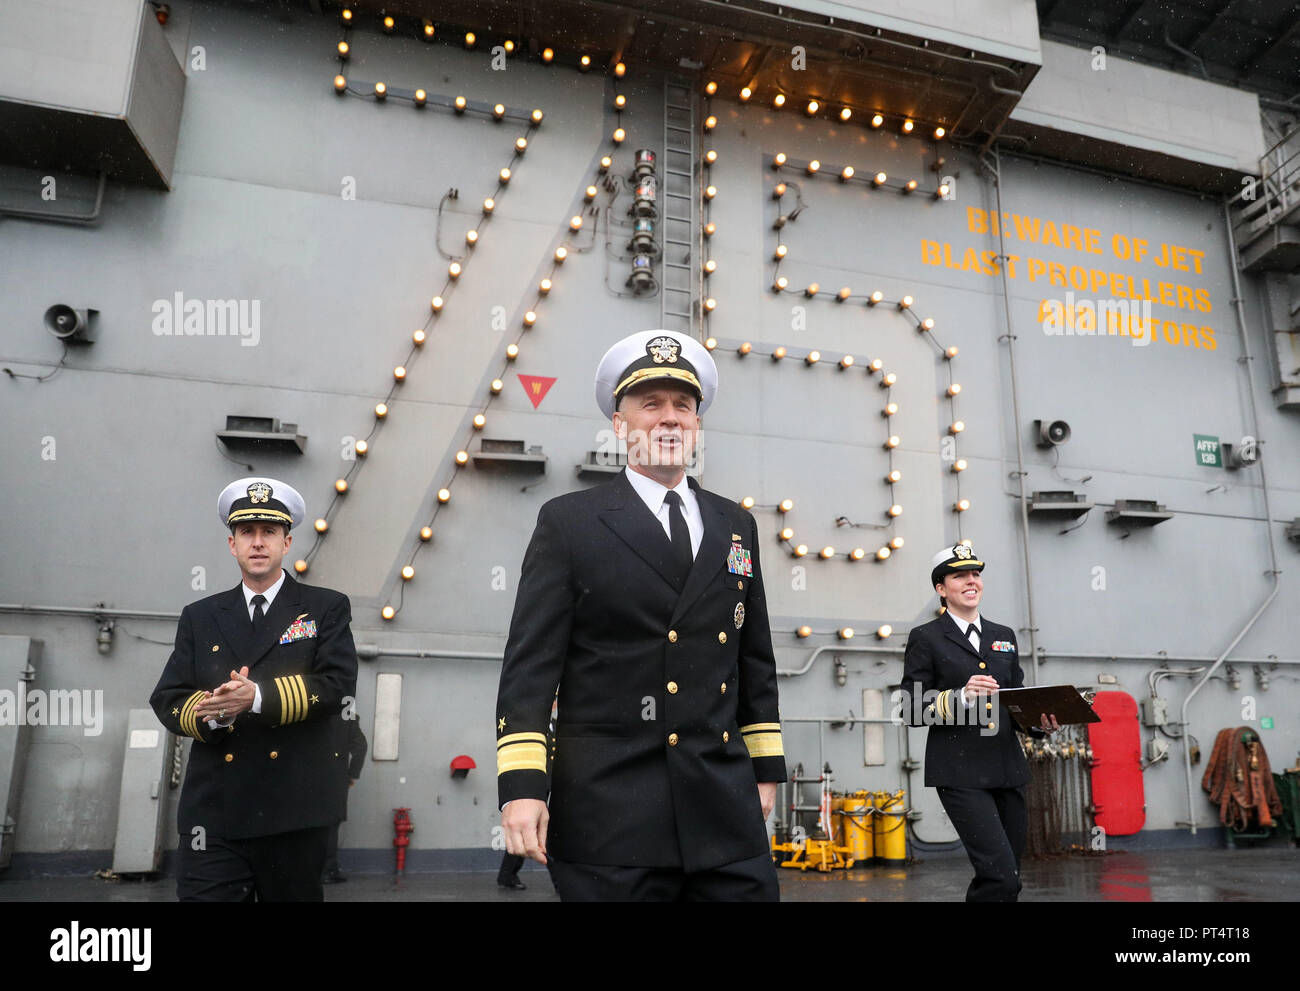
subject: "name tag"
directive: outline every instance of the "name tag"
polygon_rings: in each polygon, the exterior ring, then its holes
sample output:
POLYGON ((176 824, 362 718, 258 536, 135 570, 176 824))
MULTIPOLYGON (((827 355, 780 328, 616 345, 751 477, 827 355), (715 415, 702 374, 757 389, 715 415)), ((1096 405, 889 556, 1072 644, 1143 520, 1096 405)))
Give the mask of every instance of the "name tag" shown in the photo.
POLYGON ((293 623, 286 629, 279 640, 279 644, 286 644, 298 640, 317 637, 316 621, 304 621, 300 620, 293 623))

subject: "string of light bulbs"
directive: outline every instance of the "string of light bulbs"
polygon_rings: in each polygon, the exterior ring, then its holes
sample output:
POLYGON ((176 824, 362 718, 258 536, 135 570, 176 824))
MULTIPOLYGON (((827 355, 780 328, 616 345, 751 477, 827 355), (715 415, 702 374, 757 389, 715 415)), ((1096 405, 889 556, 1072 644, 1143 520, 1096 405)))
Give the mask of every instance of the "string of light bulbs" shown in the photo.
MULTIPOLYGON (((859 298, 871 309, 887 302, 898 312, 908 314, 940 351, 948 368, 950 412, 952 419, 948 433, 954 437, 966 427, 956 416, 955 397, 962 390, 952 379, 952 361, 958 354, 957 347, 941 347, 933 336, 934 319, 917 317, 911 295, 896 301, 886 301, 881 290, 857 298, 847 286, 834 293, 825 292, 814 282, 801 291, 806 298, 832 297, 838 305, 859 298)), ((782 515, 782 525, 777 536, 794 558, 806 558, 810 552, 808 545, 794 542, 796 534, 789 524, 795 501, 787 498, 772 506, 758 507, 753 496, 742 497, 739 504, 749 512, 756 508, 774 509, 782 515)), ((830 367, 816 348, 793 354, 784 346, 756 352, 751 341, 723 341, 723 345, 740 359, 754 353, 767 354, 773 361, 802 356, 805 368, 830 367)), ((893 452, 902 441, 888 429, 884 445, 889 461, 885 481, 890 487, 891 504, 885 513, 888 523, 868 525, 892 531, 903 507, 894 498, 896 485, 902 481, 901 471, 893 467, 893 452)), ((702 156, 703 201, 702 232, 704 241, 709 241, 717 231, 708 211, 718 192, 711 171, 719 156, 712 148, 702 156)), ((889 395, 897 380, 897 374, 884 371, 883 362, 877 357, 864 366, 869 376, 880 375, 880 385, 887 392, 881 414, 887 425, 899 408, 889 395)), ((718 267, 708 250, 704 251, 702 318, 707 334, 709 318, 716 308, 716 300, 709 291, 708 280, 718 267)), ((854 563, 867 559, 868 551, 861 546, 840 554, 829 543, 814 554, 819 561, 842 557, 854 563)), ((717 84, 709 81, 704 90, 704 132, 711 135, 718 123, 710 101, 717 91, 717 84)), ((779 272, 780 263, 788 256, 788 249, 779 243, 772 254, 777 267, 772 286, 774 292, 794 292, 779 272)), ((904 537, 896 533, 871 556, 875 562, 885 562, 904 546, 904 537)), ((960 536, 961 516, 971 505, 960 496, 960 474, 956 477, 958 501, 954 504, 960 536)), ((833 367, 845 374, 857 364, 853 354, 844 354, 833 367)), ((773 158, 773 169, 801 167, 799 162, 791 163, 783 153, 773 158)), ((892 624, 882 623, 874 630, 877 640, 886 641, 893 633, 892 624)), ((886 188, 889 177, 880 171, 869 180, 871 189, 886 188)), ((840 641, 852 640, 856 630, 848 625, 833 630, 840 641)), ((813 626, 805 624, 793 631, 798 639, 814 636, 813 626)), ((847 166, 839 167, 840 182, 853 181, 856 171, 847 166)), ((719 340, 709 333, 703 344, 711 353, 719 347, 719 340)), ((801 163, 808 176, 818 175, 821 163, 801 163)), ((914 193, 920 184, 913 180, 901 186, 904 194, 914 193)), ((946 184, 941 182, 933 197, 937 200, 947 195, 946 184)), ((967 463, 959 458, 952 467, 953 473, 964 471, 967 463)), ((787 193, 783 182, 773 194, 778 201, 787 193)), ((780 214, 772 229, 778 231, 784 226, 785 216, 780 214)), ((841 119, 848 120, 851 115, 846 108, 841 119)), ((872 121, 877 128, 883 122, 882 118, 872 121)), ((944 136, 941 128, 935 138, 944 136)))
MULTIPOLYGON (((897 301, 886 301, 881 290, 857 297, 848 286, 831 293, 814 281, 801 290, 790 289, 788 279, 780 275, 780 265, 788 255, 788 246, 778 243, 772 254, 775 265, 772 288, 775 293, 801 293, 805 298, 830 297, 840 305, 859 298, 870 309, 886 302, 912 318, 918 330, 925 332, 944 358, 949 382, 945 391, 950 407, 949 435, 955 438, 966 426, 957 416, 955 400, 962 387, 953 380, 952 362, 959 349, 940 346, 933 336, 934 319, 917 317, 910 294, 897 301)), ((719 158, 712 148, 702 155, 703 198, 702 234, 707 241, 717 232, 708 211, 718 192, 710 171, 719 158)), ((888 430, 884 446, 890 460, 884 479, 890 487, 890 503, 885 513, 890 530, 903 511, 895 490, 903 475, 893 464, 893 451, 902 443, 899 437, 888 430)), ((896 373, 883 371, 883 362, 877 357, 865 365, 868 375, 880 374, 880 386, 887 391, 882 413, 886 426, 899 409, 888 393, 897 381, 896 373)), ((717 262, 705 252, 701 309, 707 333, 709 315, 716 310, 717 301, 708 290, 708 279, 717 269, 717 262)), ((889 188, 887 175, 881 170, 869 178, 859 177, 851 166, 836 166, 840 183, 860 182, 870 189, 889 188)), ((821 162, 792 160, 783 152, 772 156, 772 170, 797 169, 812 177, 821 173, 821 162)), ((766 354, 775 362, 792 355, 784 345, 756 352, 750 341, 728 342, 739 359, 753 353, 766 354)), ((960 539, 962 514, 970 508, 970 501, 960 495, 960 474, 968 465, 964 459, 955 460, 952 468, 958 497, 953 504, 960 539)), ((719 88, 712 80, 704 85, 704 133, 711 134, 719 124, 710 101, 719 88)), ((829 543, 815 553, 819 561, 842 557, 853 562, 866 559, 868 552, 860 546, 839 554, 829 543)), ((777 536, 796 559, 810 555, 809 545, 794 542, 793 528, 783 524, 777 536)), ((903 538, 896 534, 871 555, 879 563, 890 559, 903 545, 903 538)), ((823 363, 821 350, 810 349, 798 354, 809 369, 823 363)), ((853 354, 844 354, 833 367, 845 373, 857 364, 853 354)), ((778 181, 771 194, 779 203, 787 191, 786 184, 778 181)), ((897 188, 905 195, 915 192, 920 184, 914 179, 897 188)), ((947 185, 941 182, 932 197, 937 201, 948 194, 947 185)), ((717 338, 709 334, 703 343, 711 352, 719 346, 717 338)), ((785 216, 779 212, 772 229, 779 231, 784 227, 785 216)), ((752 496, 740 502, 747 509, 755 505, 752 496)), ((884 117, 872 120, 873 127, 880 127, 884 117)), ((778 506, 793 505, 792 500, 784 500, 778 506)), ((936 140, 946 134, 940 127, 936 140)), ((852 113, 845 113, 841 119, 847 121, 852 113)), ((808 111, 812 116, 817 108, 813 105, 808 111)))
MULTIPOLYGON (((544 115, 540 109, 524 112, 507 110, 502 104, 495 104, 489 111, 496 120, 520 120, 527 123, 524 132, 515 139, 509 164, 499 169, 493 194, 484 198, 478 220, 465 234, 466 257, 449 262, 443 288, 430 300, 430 310, 423 326, 412 333, 404 360, 393 368, 392 378, 384 399, 375 405, 369 432, 353 444, 354 457, 348 470, 335 481, 333 493, 324 513, 314 521, 315 537, 306 554, 294 562, 294 571, 300 575, 308 571, 342 499, 346 495, 370 452, 373 439, 389 416, 392 399, 408 377, 409 369, 428 338, 432 326, 440 315, 500 198, 508 186, 519 161, 528 148, 528 138, 541 125, 544 115)), ((453 98, 439 97, 434 105, 446 106, 458 115, 486 105, 472 104, 462 96, 453 98)), ((405 91, 393 91, 399 98, 410 99, 418 108, 428 103, 424 90, 416 90, 407 95, 405 91)), ((335 89, 337 93, 363 97, 364 93, 355 89, 344 79, 341 87, 336 76, 335 89)), ((374 102, 383 102, 389 94, 384 84, 375 84, 369 95, 374 102)), ((340 45, 339 54, 341 64, 351 55, 345 39, 340 45)), ((402 569, 402 578, 409 581, 415 574, 410 562, 402 569)), ((427 525, 421 532, 421 540, 429 540, 433 533, 427 525)), ((350 27, 351 17, 344 17, 345 29, 350 27)), ((475 418, 476 428, 481 428, 481 415, 475 418)), ((390 18, 386 18, 385 27, 391 32, 390 18)))
MULTIPOLYGON (((945 139, 949 131, 943 123, 923 123, 908 115, 887 115, 879 110, 862 112, 861 109, 841 102, 836 110, 830 101, 811 98, 803 102, 803 115, 809 118, 825 118, 844 125, 855 119, 865 119, 872 130, 881 130, 888 121, 895 121, 899 134, 921 136, 928 133, 935 142, 945 139)), ((796 103, 787 93, 777 88, 766 102, 772 111, 780 111, 796 103)), ((741 87, 737 94, 738 101, 747 105, 756 95, 755 84, 741 87)), ((710 83, 714 88, 716 93, 716 84, 710 83)))
MULTIPOLYGON (((537 325, 542 304, 552 292, 560 268, 572 253, 583 250, 575 241, 584 229, 585 223, 581 212, 570 213, 558 237, 559 243, 550 254, 546 275, 538 283, 532 303, 523 313, 517 324, 516 337, 505 347, 500 372, 490 383, 489 393, 479 411, 473 416, 468 437, 452 457, 451 475, 437 494, 432 514, 421 528, 401 571, 395 599, 390 595, 380 614, 385 621, 393 621, 403 608, 406 584, 413 580, 416 574, 415 561, 423 547, 432 540, 438 512, 451 501, 452 490, 458 471, 470 463, 469 445, 474 435, 486 426, 488 413, 493 402, 503 392, 505 371, 521 356, 520 345, 525 335, 537 325)), ((599 192, 596 182, 600 176, 607 174, 613 165, 613 156, 605 150, 592 166, 593 181, 585 185, 580 197, 582 204, 590 204, 599 192)), ((611 135, 611 141, 616 148, 625 138, 618 127, 611 135)), ((625 66, 616 75, 621 77, 627 71, 625 66)), ((625 101, 614 108, 616 112, 623 108, 625 101)))

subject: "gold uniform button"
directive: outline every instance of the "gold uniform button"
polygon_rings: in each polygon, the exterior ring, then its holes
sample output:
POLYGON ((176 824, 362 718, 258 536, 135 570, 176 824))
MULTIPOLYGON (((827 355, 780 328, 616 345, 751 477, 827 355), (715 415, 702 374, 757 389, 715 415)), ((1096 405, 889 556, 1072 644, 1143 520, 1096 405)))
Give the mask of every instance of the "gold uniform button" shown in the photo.
POLYGON ((678 638, 677 632, 674 630, 670 630, 668 634, 668 638, 671 643, 676 643, 678 638))
POLYGON ((987 723, 987 727, 990 731, 995 729, 995 723, 991 722, 987 723))
POLYGON ((270 759, 274 760, 278 758, 278 751, 273 750, 269 754, 270 759))
POLYGON ((232 753, 227 753, 224 758, 227 763, 232 762, 234 758, 232 753))
POLYGON ((727 690, 727 686, 725 682, 720 685, 720 693, 725 695, 727 690))
POLYGON ((720 644, 725 644, 727 641, 727 636, 724 630, 718 634, 718 639, 720 644))
POLYGON ((991 710, 993 707, 991 702, 986 702, 986 710, 991 710))
POLYGON ((737 586, 738 590, 743 590, 743 581, 737 581, 737 586))
POLYGON ((978 665, 981 670, 986 668, 986 663, 982 661, 978 665))
POLYGON ((671 681, 667 683, 667 691, 671 694, 677 694, 678 690, 678 685, 675 681, 671 681))
POLYGON ((679 738, 676 733, 671 733, 668 738, 668 742, 670 746, 677 746, 679 738))
POLYGON ((729 732, 725 730, 722 736, 724 744, 725 743, 729 742, 729 732))

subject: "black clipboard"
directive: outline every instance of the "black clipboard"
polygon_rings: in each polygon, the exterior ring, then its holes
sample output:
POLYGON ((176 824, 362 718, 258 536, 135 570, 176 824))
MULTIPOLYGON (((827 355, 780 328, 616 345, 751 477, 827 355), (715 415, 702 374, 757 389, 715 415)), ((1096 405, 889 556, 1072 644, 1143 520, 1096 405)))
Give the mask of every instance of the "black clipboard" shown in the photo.
POLYGON ((1078 689, 1069 685, 1053 685, 999 690, 997 694, 1022 729, 1041 729, 1040 715, 1045 714, 1054 715, 1061 726, 1100 722, 1101 718, 1078 689))

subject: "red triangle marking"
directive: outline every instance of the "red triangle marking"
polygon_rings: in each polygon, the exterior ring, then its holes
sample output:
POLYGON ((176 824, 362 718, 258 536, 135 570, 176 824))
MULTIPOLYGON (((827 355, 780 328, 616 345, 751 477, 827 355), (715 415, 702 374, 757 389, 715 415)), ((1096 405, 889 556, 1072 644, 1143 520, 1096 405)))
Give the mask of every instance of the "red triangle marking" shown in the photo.
POLYGON ((552 377, 519 374, 518 377, 527 396, 536 410, 557 379, 552 377))

